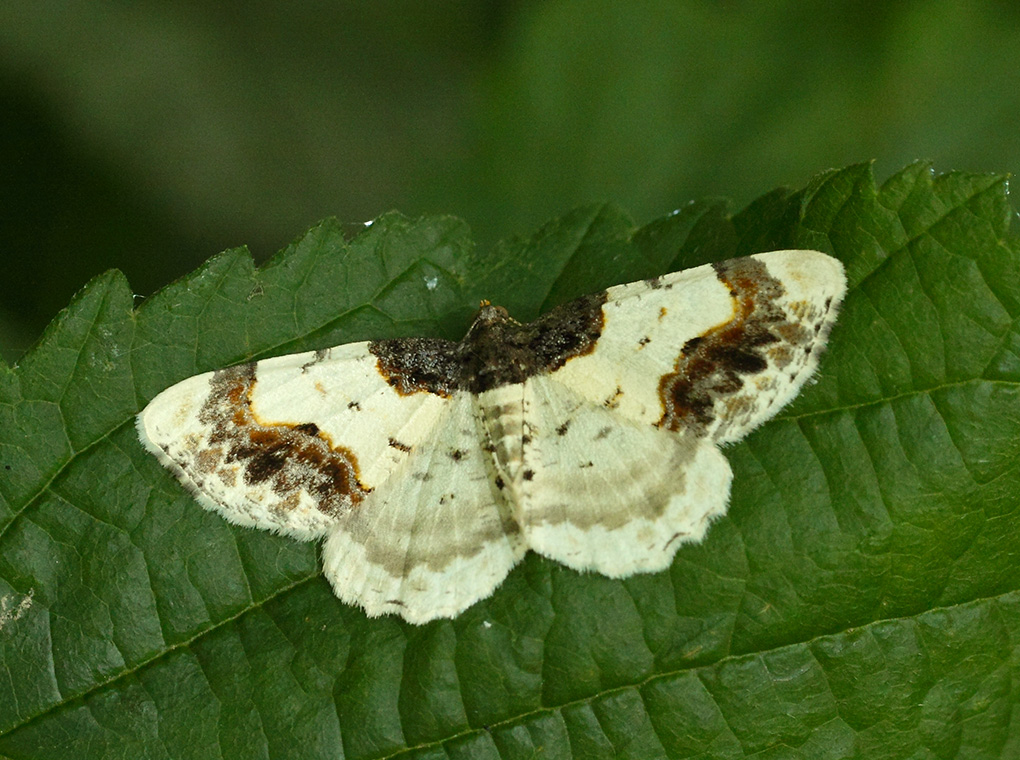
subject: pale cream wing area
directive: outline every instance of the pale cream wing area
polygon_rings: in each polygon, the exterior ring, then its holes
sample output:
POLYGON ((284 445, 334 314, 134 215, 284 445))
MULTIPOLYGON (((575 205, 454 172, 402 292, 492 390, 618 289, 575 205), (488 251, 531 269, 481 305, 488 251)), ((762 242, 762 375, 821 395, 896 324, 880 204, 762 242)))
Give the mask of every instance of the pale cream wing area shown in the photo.
POLYGON ((263 528, 307 540, 323 537, 340 518, 386 482, 420 446, 431 446, 431 438, 445 410, 447 400, 427 393, 400 396, 377 371, 377 359, 367 351, 368 343, 354 343, 323 351, 283 356, 189 378, 160 393, 137 417, 140 440, 191 490, 202 505, 241 525, 263 528))
POLYGON ((530 441, 525 448, 517 517, 528 545, 537 552, 577 570, 595 570, 610 577, 624 577, 634 573, 658 571, 668 567, 680 544, 702 539, 711 520, 725 512, 730 490, 731 474, 730 465, 714 444, 691 435, 679 435, 620 415, 600 404, 592 404, 582 387, 568 387, 558 382, 558 375, 531 378, 525 386, 525 415, 530 441))
POLYGON ((609 288, 603 309, 604 325, 593 352, 569 360, 553 374, 559 382, 574 389, 592 403, 609 407, 619 414, 636 422, 656 425, 662 414, 662 405, 658 395, 658 379, 673 367, 682 345, 733 316, 732 300, 710 265, 659 277, 660 287, 651 287, 644 281, 609 288))
POLYGON ((676 430, 686 426, 721 443, 737 441, 792 400, 814 372, 847 286, 840 261, 816 251, 777 251, 672 273, 663 277, 609 288, 603 309, 604 325, 594 352, 571 359, 553 374, 557 380, 629 419, 676 430))
POLYGON ((325 574, 342 600, 362 606, 370 617, 393 612, 418 625, 436 618, 452 617, 475 602, 490 595, 527 550, 502 487, 498 487, 491 456, 480 447, 481 425, 473 395, 460 391, 448 400, 441 422, 427 446, 419 446, 386 483, 367 496, 361 504, 340 519, 325 542, 323 560, 325 574))

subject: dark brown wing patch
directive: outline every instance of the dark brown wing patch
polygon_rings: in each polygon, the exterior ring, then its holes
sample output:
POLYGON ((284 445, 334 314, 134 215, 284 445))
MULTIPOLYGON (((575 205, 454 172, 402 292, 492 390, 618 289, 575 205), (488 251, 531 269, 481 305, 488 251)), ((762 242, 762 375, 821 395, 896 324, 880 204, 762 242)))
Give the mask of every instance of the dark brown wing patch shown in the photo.
POLYGON ((459 390, 480 393, 503 386, 522 383, 530 377, 555 371, 571 359, 593 351, 604 326, 602 307, 607 297, 604 291, 559 306, 533 322, 522 324, 512 319, 503 307, 483 305, 464 339, 457 343, 440 339, 406 338, 370 342, 369 351, 377 357, 378 371, 400 395, 424 392, 446 397, 459 390))
POLYGON ((215 455, 219 462, 215 464, 207 462, 202 469, 213 470, 235 477, 233 465, 241 466, 243 480, 249 485, 269 483, 275 493, 282 497, 282 503, 297 506, 296 496, 302 488, 312 497, 320 511, 331 516, 339 515, 359 503, 370 490, 360 483, 357 460, 352 451, 342 447, 333 447, 327 436, 314 423, 292 424, 264 424, 257 419, 251 407, 251 394, 256 382, 256 365, 246 364, 215 372, 210 383, 210 393, 199 413, 199 420, 210 426, 209 448, 198 457, 215 455))
POLYGON ((671 373, 664 375, 659 381, 659 394, 664 410, 658 426, 675 431, 683 429, 702 435, 714 419, 716 400, 740 392, 747 377, 768 369, 770 359, 778 363, 789 360, 787 355, 791 347, 811 344, 813 335, 801 325, 789 320, 778 302, 786 291, 782 284, 769 274, 765 264, 753 258, 741 258, 713 264, 719 280, 729 289, 734 305, 734 315, 731 320, 687 341, 671 373))

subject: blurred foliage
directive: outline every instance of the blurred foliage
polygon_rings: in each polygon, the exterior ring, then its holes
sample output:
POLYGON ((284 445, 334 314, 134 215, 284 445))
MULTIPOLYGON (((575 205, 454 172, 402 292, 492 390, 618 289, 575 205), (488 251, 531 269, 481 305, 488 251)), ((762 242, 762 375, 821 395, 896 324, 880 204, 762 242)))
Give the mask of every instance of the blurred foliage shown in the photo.
POLYGON ((0 354, 15 359, 85 280, 112 266, 124 270, 137 293, 149 294, 221 249, 247 243, 261 260, 314 220, 330 214, 352 220, 372 218, 393 207, 409 214, 449 212, 469 220, 481 250, 584 201, 613 200, 644 221, 706 194, 726 194, 740 205, 777 184, 801 185, 824 167, 875 158, 880 177, 920 156, 934 159, 937 170, 1016 171, 1020 164, 1020 14, 1015 5, 990 0, 873 5, 850 2, 611 2, 607 0, 382 2, 201 3, 38 0, 0 5, 0 160, 6 171, 0 189, 0 247, 6 267, 0 286, 0 354))

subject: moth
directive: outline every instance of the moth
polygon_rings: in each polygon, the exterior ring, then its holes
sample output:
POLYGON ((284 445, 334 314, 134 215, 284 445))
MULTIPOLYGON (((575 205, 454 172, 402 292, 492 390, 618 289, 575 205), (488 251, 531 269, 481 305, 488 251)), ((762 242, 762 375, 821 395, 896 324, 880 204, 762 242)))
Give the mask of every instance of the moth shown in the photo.
POLYGON ((774 251, 613 287, 562 305, 527 325, 515 321, 503 308, 484 303, 461 342, 430 338, 380 340, 273 358, 190 377, 159 394, 137 417, 139 439, 206 506, 236 524, 266 529, 303 540, 323 540, 323 571, 341 600, 361 606, 370 617, 393 613, 415 624, 453 616, 491 594, 529 549, 580 571, 595 571, 614 578, 664 570, 682 544, 702 540, 711 521, 727 510, 732 473, 721 447, 741 439, 791 401, 815 371, 847 286, 842 266, 835 258, 815 251, 774 251))

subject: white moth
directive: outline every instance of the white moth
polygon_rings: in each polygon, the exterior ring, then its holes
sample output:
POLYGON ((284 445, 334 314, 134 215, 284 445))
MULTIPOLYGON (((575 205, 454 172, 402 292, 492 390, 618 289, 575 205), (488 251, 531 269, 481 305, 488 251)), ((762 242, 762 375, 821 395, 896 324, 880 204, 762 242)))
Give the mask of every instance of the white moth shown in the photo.
POLYGON ((204 505, 240 525, 264 528, 305 540, 324 539, 323 570, 341 600, 362 606, 370 617, 394 612, 414 624, 453 616, 492 593, 528 549, 578 570, 619 577, 667 568, 681 543, 702 540, 711 519, 726 512, 732 474, 720 446, 739 440, 793 399, 815 370, 847 285, 840 262, 814 251, 776 251, 614 287, 563 305, 527 325, 512 320, 503 308, 484 304, 462 342, 417 338, 355 343, 243 365, 188 378, 159 394, 137 418, 140 440, 204 505))

